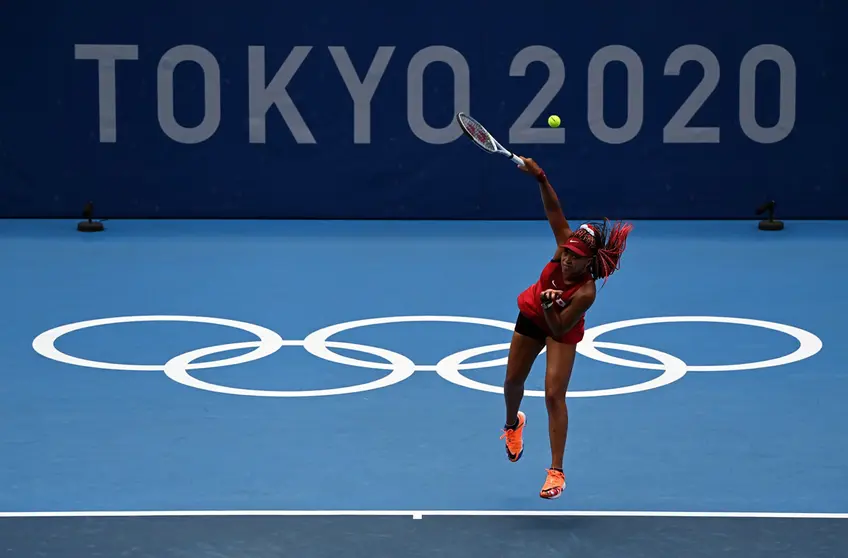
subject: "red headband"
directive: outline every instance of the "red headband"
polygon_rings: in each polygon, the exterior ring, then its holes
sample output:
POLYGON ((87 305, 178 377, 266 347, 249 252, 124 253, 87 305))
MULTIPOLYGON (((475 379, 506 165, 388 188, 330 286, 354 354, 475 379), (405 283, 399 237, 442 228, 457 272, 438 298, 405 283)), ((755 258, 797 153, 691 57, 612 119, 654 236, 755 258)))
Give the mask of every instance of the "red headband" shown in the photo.
POLYGON ((568 238, 561 246, 565 249, 573 252, 580 256, 587 257, 594 255, 595 249, 597 243, 594 230, 587 225, 584 224, 568 238))

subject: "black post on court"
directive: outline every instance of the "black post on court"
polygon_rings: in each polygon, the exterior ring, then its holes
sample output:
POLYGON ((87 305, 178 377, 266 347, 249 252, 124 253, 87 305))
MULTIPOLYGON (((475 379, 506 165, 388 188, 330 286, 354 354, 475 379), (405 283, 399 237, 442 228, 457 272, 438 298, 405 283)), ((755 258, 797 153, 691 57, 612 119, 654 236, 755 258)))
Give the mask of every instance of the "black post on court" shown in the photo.
POLYGON ((762 215, 763 213, 767 213, 767 217, 760 221, 758 228, 764 231, 779 231, 784 229, 784 224, 782 221, 774 219, 775 208, 776 204, 774 200, 770 200, 757 208, 756 215, 762 215))
POLYGON ((82 214, 85 221, 78 222, 77 229, 80 232, 100 232, 104 230, 104 226, 102 221, 93 221, 93 215, 94 209, 93 202, 89 200, 84 207, 82 214))

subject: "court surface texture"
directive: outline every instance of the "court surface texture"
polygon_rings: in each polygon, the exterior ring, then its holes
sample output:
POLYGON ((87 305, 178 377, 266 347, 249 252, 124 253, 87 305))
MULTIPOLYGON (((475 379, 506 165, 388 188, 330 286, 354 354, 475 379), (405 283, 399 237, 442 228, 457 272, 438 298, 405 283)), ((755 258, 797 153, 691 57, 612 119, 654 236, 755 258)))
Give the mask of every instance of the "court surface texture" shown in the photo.
POLYGON ((848 386, 845 335, 848 223, 787 221, 784 232, 759 232, 755 222, 636 222, 620 270, 606 283, 589 315, 568 398, 570 425, 565 464, 568 486, 562 498, 550 502, 538 496, 550 458, 543 388, 544 354, 532 369, 523 406, 528 418, 525 455, 517 464, 508 462, 500 435, 505 418, 501 385, 518 293, 536 279, 555 249, 547 223, 109 221, 101 234, 77 233, 74 221, 0 221, 4 308, 0 395, 0 553, 4 558, 33 557, 464 557, 832 557, 848 555, 848 425, 842 406, 848 386))

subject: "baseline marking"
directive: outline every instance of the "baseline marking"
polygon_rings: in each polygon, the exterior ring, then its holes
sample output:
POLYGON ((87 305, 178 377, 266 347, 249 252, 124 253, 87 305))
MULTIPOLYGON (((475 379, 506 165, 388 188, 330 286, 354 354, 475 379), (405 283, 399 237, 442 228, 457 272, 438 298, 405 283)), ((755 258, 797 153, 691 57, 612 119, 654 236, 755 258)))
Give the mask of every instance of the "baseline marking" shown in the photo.
POLYGON ((811 519, 848 519, 848 513, 792 512, 694 511, 566 510, 545 511, 541 510, 164 510, 160 511, 146 510, 136 511, 50 511, 28 512, 0 512, 0 518, 119 517, 169 517, 256 516, 260 517, 279 516, 301 517, 314 516, 358 516, 411 517, 416 520, 427 516, 458 517, 481 517, 485 516, 498 517, 525 516, 558 517, 641 517, 746 518, 811 519))

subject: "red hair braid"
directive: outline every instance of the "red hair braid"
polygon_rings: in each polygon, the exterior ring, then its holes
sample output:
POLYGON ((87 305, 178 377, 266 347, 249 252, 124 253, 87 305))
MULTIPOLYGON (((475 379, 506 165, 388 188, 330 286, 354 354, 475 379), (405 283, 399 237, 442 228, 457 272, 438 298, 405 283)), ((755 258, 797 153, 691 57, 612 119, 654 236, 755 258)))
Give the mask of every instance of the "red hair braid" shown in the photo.
POLYGON ((595 255, 591 267, 592 275, 596 280, 600 278, 605 280, 620 268, 621 257, 626 247, 626 242, 629 234, 633 229, 633 225, 629 223, 617 222, 611 226, 609 220, 604 219, 603 223, 588 224, 595 232, 595 255))

